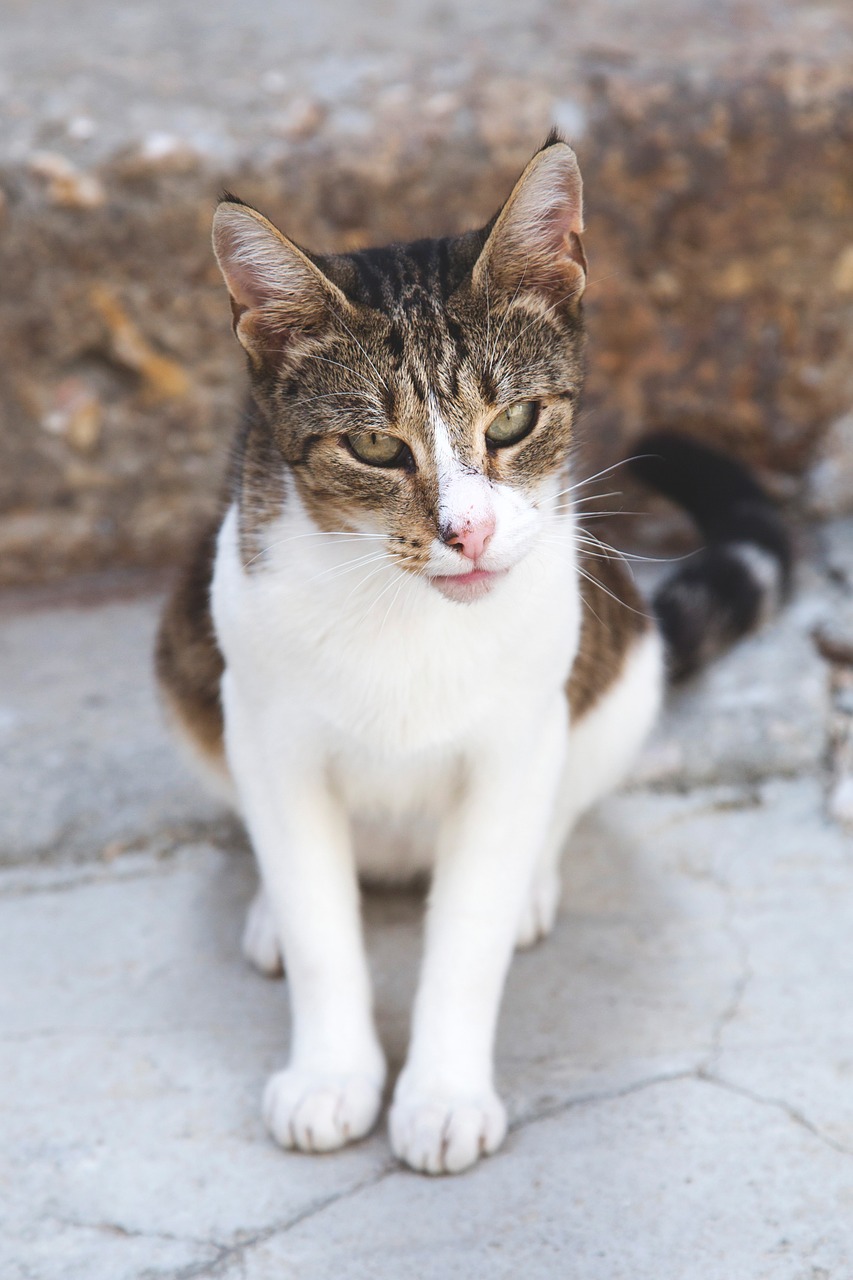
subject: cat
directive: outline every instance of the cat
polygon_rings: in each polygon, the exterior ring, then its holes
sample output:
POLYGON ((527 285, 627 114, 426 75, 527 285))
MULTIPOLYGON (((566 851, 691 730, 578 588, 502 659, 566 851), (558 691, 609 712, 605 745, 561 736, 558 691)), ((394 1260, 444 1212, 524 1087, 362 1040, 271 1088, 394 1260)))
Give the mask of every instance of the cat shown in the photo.
POLYGON ((623 778, 659 712, 667 672, 684 675, 757 622, 787 588, 791 554, 782 524, 750 474, 715 451, 664 434, 645 444, 637 465, 646 479, 691 510, 708 541, 646 605, 617 557, 603 554, 578 515, 572 458, 583 371, 582 297, 586 281, 580 171, 571 148, 554 133, 530 161, 499 213, 480 231, 325 257, 300 249, 252 207, 227 194, 215 211, 213 246, 230 295, 234 330, 248 360, 252 400, 233 452, 223 516, 202 538, 164 613, 156 652, 160 686, 174 727, 234 800, 255 848, 262 886, 249 911, 243 949, 262 972, 287 971, 292 1015, 291 1061, 267 1083, 263 1107, 268 1130, 283 1147, 326 1152, 367 1135, 378 1119, 387 1069, 375 1029, 359 912, 359 875, 392 880, 431 871, 424 953, 407 1062, 396 1084, 389 1119, 391 1148, 413 1170, 459 1172, 500 1147, 508 1122, 493 1082, 493 1044, 502 990, 514 947, 529 946, 552 930, 559 901, 559 854, 578 816, 623 778), (354 853, 352 824, 363 831, 354 853))

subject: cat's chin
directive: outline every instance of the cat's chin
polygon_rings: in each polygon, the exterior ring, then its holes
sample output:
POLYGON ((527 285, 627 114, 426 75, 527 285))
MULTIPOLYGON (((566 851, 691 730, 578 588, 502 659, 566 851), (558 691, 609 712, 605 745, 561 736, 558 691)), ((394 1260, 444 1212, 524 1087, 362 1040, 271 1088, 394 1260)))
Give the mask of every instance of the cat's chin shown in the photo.
POLYGON ((440 593, 450 600, 462 603, 471 603, 489 594, 496 585, 505 578, 509 570, 498 571, 476 570, 466 574, 430 576, 429 581, 440 593))

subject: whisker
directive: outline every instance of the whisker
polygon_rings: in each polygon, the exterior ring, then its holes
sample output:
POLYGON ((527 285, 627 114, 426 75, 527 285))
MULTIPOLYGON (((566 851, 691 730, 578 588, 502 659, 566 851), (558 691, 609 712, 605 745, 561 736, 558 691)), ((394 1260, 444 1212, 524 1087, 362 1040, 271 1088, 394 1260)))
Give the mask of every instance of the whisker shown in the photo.
POLYGON ((394 564, 389 555, 386 562, 373 569, 356 583, 348 594, 343 603, 342 607, 346 605, 354 593, 369 581, 373 577, 384 570, 388 564, 394 564))
MULTIPOLYGON (((568 494, 572 494, 590 484, 595 480, 623 465, 635 460, 633 456, 618 462, 589 477, 584 478, 558 491, 554 494, 543 500, 543 504, 547 502, 552 502, 568 494)), ((572 500, 576 503, 594 501, 613 496, 621 496, 622 491, 609 491, 602 494, 585 495, 572 500)), ((643 457, 649 455, 636 455, 636 457, 643 457)))
POLYGON ((574 499, 574 504, 577 505, 590 502, 601 501, 607 498, 615 496, 622 496, 622 491, 609 491, 604 493, 588 495, 574 499))
POLYGON ((617 596, 597 580, 579 566, 577 566, 577 573, 593 586, 602 591, 618 604, 641 617, 647 620, 651 620, 650 615, 642 611, 635 609, 617 596))
POLYGON ((538 316, 527 325, 521 331, 506 348, 505 354, 509 353, 520 339, 525 335, 528 330, 557 308, 564 302, 578 292, 578 286, 564 294, 548 307, 543 314, 538 316))
POLYGON ((382 560, 388 558, 385 551, 375 551, 350 561, 332 566, 311 577, 307 582, 311 583, 330 575, 332 581, 344 576, 354 570, 382 560))
POLYGON ((367 402, 371 407, 375 407, 375 402, 367 393, 356 389, 347 389, 338 391, 319 394, 315 396, 307 397, 293 402, 291 407, 297 408, 303 405, 331 398, 354 397, 360 398, 367 402))
MULTIPOLYGON (((398 581, 395 576, 382 590, 379 594, 373 601, 360 621, 360 625, 364 623, 372 610, 392 586, 398 581)), ((401 560, 401 563, 405 563, 414 557, 406 557, 401 560)), ((401 577, 403 571, 399 570, 401 577)))
MULTIPOLYGON (((574 505, 603 500, 615 496, 622 497, 622 491, 607 491, 609 492, 587 495, 572 500, 574 505)), ((539 504, 541 508, 545 508, 548 504, 556 502, 562 497, 571 492, 571 489, 563 489, 545 499, 539 504)))
POLYGON ((580 596, 581 601, 590 611, 602 627, 609 633, 611 632, 611 628, 604 623, 599 614, 595 611, 590 602, 581 591, 580 596))
POLYGON ((538 508, 545 517, 564 517, 568 515, 574 515, 578 523, 612 514, 626 514, 637 515, 642 513, 626 511, 621 508, 603 511, 578 509, 576 502, 572 500, 568 500, 547 508, 538 508))
POLYGON ((406 575, 401 569, 399 572, 399 579, 397 583, 397 588, 385 613, 377 635, 381 635, 388 618, 398 598, 406 579, 406 575))
POLYGON ((609 279, 619 277, 624 275, 624 271, 617 270, 587 281, 587 288, 590 288, 601 283, 605 282, 609 279))
POLYGON ((279 539, 265 547, 242 565, 245 571, 260 557, 292 541, 313 537, 342 537, 349 540, 384 538, 385 534, 371 534, 343 531, 328 531, 319 530, 279 539))
POLYGON ((497 331, 492 349, 487 351, 487 355, 486 368, 491 370, 493 366, 494 355, 496 351, 507 320, 515 301, 522 286, 529 264, 529 252, 525 261, 525 266, 511 299, 504 312, 500 327, 497 331))
POLYGON ((603 469, 591 476, 583 479, 562 492, 572 492, 578 488, 582 488, 597 479, 621 467, 637 460, 655 457, 657 455, 645 454, 640 455, 634 455, 623 459, 603 469))
POLYGON ((613 509, 601 511, 577 511, 573 503, 553 508, 545 513, 549 516, 559 516, 564 517, 571 512, 576 516, 578 525, 583 526, 590 521, 606 519, 616 516, 624 516, 641 517, 647 515, 647 512, 619 509, 613 509))
POLYGON ((697 555, 697 549, 679 555, 658 557, 654 556, 646 556, 638 553, 634 553, 615 548, 598 538, 590 532, 586 530, 586 537, 579 533, 578 541, 593 545, 601 550, 626 561, 630 560, 649 563, 674 564, 697 555))
POLYGON ((306 358, 313 359, 333 365, 349 373, 363 381, 371 390, 375 390, 375 386, 367 377, 356 370, 340 362, 316 353, 307 353, 306 358))
POLYGON ((333 310, 333 313, 346 330, 366 359, 376 374, 380 382, 387 390, 389 389, 387 383, 365 348, 344 320, 341 314, 333 310))
POLYGON ((485 369, 491 368, 491 341, 490 337, 491 331, 491 314, 490 301, 489 276, 487 271, 485 278, 486 314, 487 331, 486 334, 486 350, 485 369))
POLYGON ((624 559, 618 552, 615 556, 605 551, 591 549, 587 546, 583 546, 579 548, 581 556, 585 559, 589 558, 612 562, 615 558, 624 559))
POLYGON ((577 513, 580 525, 588 521, 602 519, 620 515, 641 517, 648 514, 647 512, 628 510, 622 508, 599 511, 583 511, 577 513))

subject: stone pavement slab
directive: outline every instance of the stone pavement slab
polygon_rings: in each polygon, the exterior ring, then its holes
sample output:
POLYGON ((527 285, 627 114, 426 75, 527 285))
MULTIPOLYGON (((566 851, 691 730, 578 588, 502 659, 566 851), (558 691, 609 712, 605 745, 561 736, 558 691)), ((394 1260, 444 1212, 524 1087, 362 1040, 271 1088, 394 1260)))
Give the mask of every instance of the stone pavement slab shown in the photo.
MULTIPOLYGON (((853 528, 841 522, 826 531, 791 608, 776 624, 726 658, 671 706, 657 741, 677 746, 681 765, 655 744, 630 785, 582 823, 566 859, 562 911, 553 937, 512 965, 498 1040, 498 1078, 512 1118, 507 1146, 468 1175, 425 1180, 392 1161, 384 1129, 342 1154, 316 1158, 280 1152, 265 1135, 258 1108, 263 1081, 287 1053, 287 984, 261 980, 239 957, 239 931, 255 877, 244 843, 182 771, 155 712, 147 656, 158 597, 0 610, 1 712, 13 750, 4 756, 0 837, 7 864, 0 874, 0 1275, 5 1280, 288 1280, 376 1280, 513 1277, 624 1280, 847 1280, 853 1273, 853 840, 828 807, 845 698, 845 668, 826 663, 809 637, 819 620, 841 617, 851 589, 836 567, 849 554, 853 528), (797 722, 762 761, 757 744, 792 713, 797 722), (131 848, 106 845, 118 830, 131 848)), ((395 1074, 403 1060, 420 943, 419 895, 366 893, 365 908, 381 1035, 395 1074)))
POLYGON ((46 609, 29 599, 27 608, 20 608, 21 596, 0 607, 0 795, 4 796, 0 821, 0 863, 35 860, 109 857, 138 840, 173 841, 216 823, 223 815, 190 778, 166 736, 153 682, 152 655, 160 598, 149 593, 127 599, 112 599, 95 606, 70 599, 67 605, 46 609))
MULTIPOLYGON (((509 1102, 513 1128, 505 1149, 471 1174, 449 1182, 424 1181, 390 1161, 384 1132, 337 1156, 314 1158, 282 1153, 264 1135, 258 1104, 263 1080, 286 1053, 286 984, 263 981, 241 963, 237 938, 252 879, 249 862, 201 844, 160 859, 138 854, 103 868, 41 869, 0 897, 3 962, 2 1275, 40 1279, 209 1276, 491 1276, 690 1277, 844 1275, 845 1259, 853 1255, 853 1036, 848 1018, 853 897, 850 842, 825 820, 816 781, 767 783, 758 802, 740 809, 719 788, 683 796, 646 793, 620 796, 583 828, 568 860, 563 914, 553 939, 515 962, 508 990, 498 1047, 499 1083, 509 1102)), ((382 1037, 399 1065, 417 954, 419 902, 412 897, 369 897, 368 925, 382 1037)))
POLYGON ((260 1242, 221 1272, 230 1280, 270 1280, 305 1274, 328 1280, 340 1274, 350 1280, 393 1280, 403 1275, 432 1280, 592 1277, 610 1280, 752 1280, 850 1276, 851 1229, 849 1224, 850 1158, 827 1150, 805 1130, 795 1131, 783 1115, 768 1113, 742 1097, 697 1079, 683 1079, 597 1100, 578 1102, 513 1135, 508 1156, 487 1166, 461 1190, 452 1184, 415 1184, 403 1175, 393 1175, 326 1209, 322 1216, 260 1242))

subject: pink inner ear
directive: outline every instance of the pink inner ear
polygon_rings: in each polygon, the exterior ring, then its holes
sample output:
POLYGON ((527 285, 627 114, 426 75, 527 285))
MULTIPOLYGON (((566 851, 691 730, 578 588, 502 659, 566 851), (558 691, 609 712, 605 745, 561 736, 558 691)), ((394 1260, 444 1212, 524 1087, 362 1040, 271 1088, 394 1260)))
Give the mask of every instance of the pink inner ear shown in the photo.
MULTIPOLYGON (((520 210, 519 229, 528 241, 530 247, 542 264, 560 269, 571 263, 576 264, 582 271, 586 272, 586 261, 580 238, 583 227, 580 191, 570 186, 562 186, 555 191, 549 183, 550 188, 540 194, 547 202, 545 209, 532 211, 529 225, 525 227, 524 210, 520 210)), ((531 196, 535 201, 537 193, 534 186, 531 196)))
POLYGON ((582 184, 575 156, 564 143, 544 149, 534 158, 522 176, 497 222, 484 251, 484 265, 490 276, 508 292, 530 289, 544 291, 551 297, 558 294, 568 300, 574 292, 579 298, 585 284, 586 262, 580 238, 583 229, 582 184))
POLYGON ((218 258, 233 300, 242 311, 261 307, 273 297, 274 287, 260 263, 250 258, 248 254, 259 251, 250 239, 239 234, 231 227, 218 228, 216 245, 218 258))
POLYGON ((580 222, 575 204, 569 200, 551 205, 547 212, 539 214, 532 226, 524 229, 527 233, 525 240, 520 240, 517 255, 524 253, 526 260, 525 281, 528 285, 552 291, 558 289, 564 292, 570 282, 575 281, 578 292, 582 291, 587 269, 587 263, 578 231, 580 222))
POLYGON ((553 205, 544 221, 546 233, 552 242, 553 252, 563 252, 569 250, 571 237, 577 234, 580 229, 576 209, 573 202, 567 200, 553 205))

